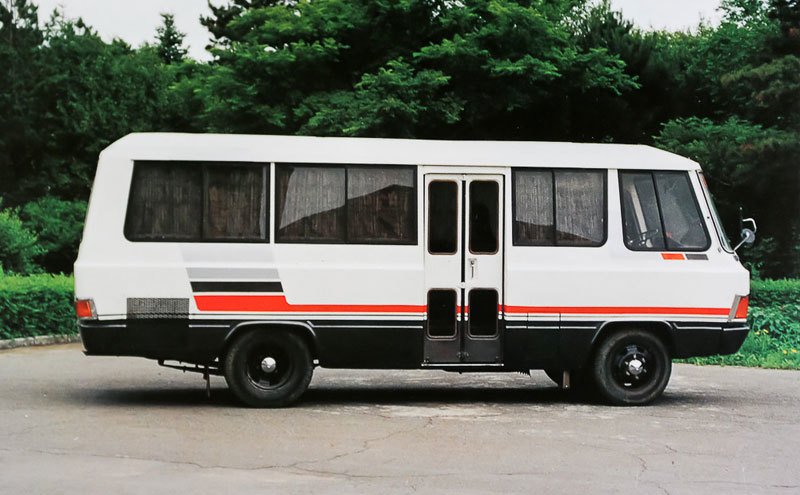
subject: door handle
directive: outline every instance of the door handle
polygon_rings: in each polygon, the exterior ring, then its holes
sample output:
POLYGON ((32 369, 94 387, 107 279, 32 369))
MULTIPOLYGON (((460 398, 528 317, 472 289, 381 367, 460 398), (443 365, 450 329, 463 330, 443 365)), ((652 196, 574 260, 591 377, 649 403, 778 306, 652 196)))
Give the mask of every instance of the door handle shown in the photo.
POLYGON ((470 258, 469 261, 471 273, 471 278, 474 278, 475 276, 475 269, 477 261, 477 259, 475 258, 470 258))

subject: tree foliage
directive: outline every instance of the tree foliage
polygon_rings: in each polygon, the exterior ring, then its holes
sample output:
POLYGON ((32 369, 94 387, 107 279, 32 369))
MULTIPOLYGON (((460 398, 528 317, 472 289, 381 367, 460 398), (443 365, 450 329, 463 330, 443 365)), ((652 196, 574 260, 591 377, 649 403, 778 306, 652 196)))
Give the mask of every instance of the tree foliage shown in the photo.
POLYGON ((77 242, 80 209, 87 198, 98 153, 112 141, 132 131, 228 132, 469 139, 599 141, 655 144, 701 162, 731 232, 735 231, 739 205, 758 218, 763 245, 745 255, 767 276, 800 275, 800 148, 800 8, 798 0, 723 0, 723 22, 680 33, 643 31, 612 8, 607 0, 218 0, 210 3, 211 14, 199 21, 209 30, 211 62, 189 60, 172 16, 164 13, 153 43, 134 49, 118 39, 107 43, 80 19, 66 19, 57 11, 45 21, 31 0, 4 0, 0 10, 0 195, 38 236, 45 252, 34 257, 49 270, 67 269, 77 242))
POLYGON ((164 63, 169 64, 175 63, 183 61, 186 56, 188 50, 184 47, 185 34, 179 31, 176 27, 173 14, 165 13, 161 14, 162 21, 162 25, 157 28, 156 33, 157 44, 156 48, 159 56, 164 63))

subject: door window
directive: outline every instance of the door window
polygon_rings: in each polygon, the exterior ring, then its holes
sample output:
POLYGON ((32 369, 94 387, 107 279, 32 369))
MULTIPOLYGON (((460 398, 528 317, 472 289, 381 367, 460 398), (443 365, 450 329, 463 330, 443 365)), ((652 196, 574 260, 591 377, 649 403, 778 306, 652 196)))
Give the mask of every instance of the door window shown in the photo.
POLYGON ((457 298, 455 290, 444 290, 437 289, 428 291, 428 334, 432 337, 453 337, 456 333, 457 316, 456 307, 457 298))
POLYGON ((469 242, 470 252, 474 254, 492 254, 497 252, 498 248, 499 188, 496 181, 472 181, 469 188, 470 196, 469 242))
POLYGON ((428 249, 431 254, 453 254, 457 252, 458 220, 458 185, 451 181, 434 181, 429 184, 428 193, 428 249))

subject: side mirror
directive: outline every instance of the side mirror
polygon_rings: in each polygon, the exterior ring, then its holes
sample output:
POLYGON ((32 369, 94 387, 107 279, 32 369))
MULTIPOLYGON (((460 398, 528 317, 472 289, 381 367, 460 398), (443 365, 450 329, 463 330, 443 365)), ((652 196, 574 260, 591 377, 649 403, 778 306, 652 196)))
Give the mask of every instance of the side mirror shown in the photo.
POLYGON ((744 245, 749 247, 753 244, 756 238, 757 225, 753 218, 742 219, 742 223, 748 222, 752 224, 753 229, 747 228, 742 228, 740 242, 734 247, 734 251, 738 250, 742 246, 744 245))

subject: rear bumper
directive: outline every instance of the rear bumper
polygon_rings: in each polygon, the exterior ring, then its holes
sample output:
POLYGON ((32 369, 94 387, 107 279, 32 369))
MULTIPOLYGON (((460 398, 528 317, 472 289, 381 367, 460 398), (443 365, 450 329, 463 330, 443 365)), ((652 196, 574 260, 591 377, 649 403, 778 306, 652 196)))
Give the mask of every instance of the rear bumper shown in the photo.
POLYGON ((93 321, 78 321, 79 329, 86 354, 94 356, 135 356, 153 359, 176 360, 202 364, 213 362, 223 350, 226 337, 231 328, 227 325, 212 326, 190 325, 188 319, 93 321))
POLYGON ((749 325, 743 323, 727 323, 719 325, 699 326, 687 326, 677 323, 673 324, 673 357, 678 358, 699 357, 703 356, 733 354, 738 351, 749 333, 749 325))

